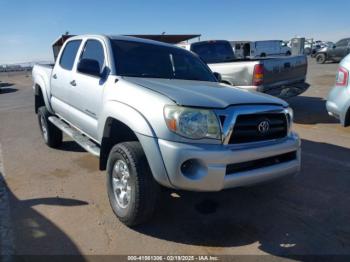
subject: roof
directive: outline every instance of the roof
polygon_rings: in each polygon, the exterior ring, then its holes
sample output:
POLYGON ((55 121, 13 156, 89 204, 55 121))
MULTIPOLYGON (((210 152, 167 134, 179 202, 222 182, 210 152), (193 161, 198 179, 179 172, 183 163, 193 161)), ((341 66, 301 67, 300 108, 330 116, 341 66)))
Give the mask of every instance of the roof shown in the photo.
POLYGON ((67 40, 67 39, 72 38, 72 40, 79 39, 83 39, 91 37, 101 39, 105 39, 107 38, 115 40, 120 40, 137 42, 153 44, 157 45, 170 46, 175 47, 169 43, 173 41, 178 40, 190 39, 196 36, 201 36, 199 35, 132 35, 134 36, 128 35, 92 35, 88 34, 82 35, 71 35, 65 34, 67 35, 62 35, 57 39, 53 42, 52 46, 53 48, 54 60, 56 60, 61 49, 64 44, 67 40), (158 41, 154 41, 156 40, 155 36, 158 36, 158 41), (159 40, 161 36, 163 41, 159 41, 159 40))
MULTIPOLYGON (((191 39, 197 38, 201 36, 200 34, 180 35, 181 34, 171 35, 145 35, 141 34, 139 35, 124 35, 124 38, 122 35, 114 36, 107 36, 113 39, 122 39, 127 40, 127 37, 133 37, 152 40, 171 44, 176 44, 182 42, 187 41, 191 39)), ((62 46, 67 39, 75 36, 77 35, 70 35, 66 34, 68 35, 62 35, 53 42, 52 46, 62 46)), ((136 39, 130 38, 128 39, 130 40, 134 40, 136 39)))
POLYGON ((201 36, 200 34, 183 35, 177 34, 171 35, 167 34, 157 35, 145 35, 142 34, 138 35, 126 35, 129 36, 153 40, 167 43, 171 44, 175 44, 197 38, 201 36))

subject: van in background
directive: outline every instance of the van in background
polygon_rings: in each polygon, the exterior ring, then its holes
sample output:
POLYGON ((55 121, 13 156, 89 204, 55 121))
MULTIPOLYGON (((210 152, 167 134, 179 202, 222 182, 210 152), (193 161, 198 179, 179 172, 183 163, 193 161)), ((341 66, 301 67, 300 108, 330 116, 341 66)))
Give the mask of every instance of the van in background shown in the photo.
POLYGON ((282 55, 287 55, 287 56, 291 55, 291 50, 284 41, 280 40, 268 40, 264 41, 230 41, 232 47, 234 51, 237 58, 251 58, 271 56, 282 55))

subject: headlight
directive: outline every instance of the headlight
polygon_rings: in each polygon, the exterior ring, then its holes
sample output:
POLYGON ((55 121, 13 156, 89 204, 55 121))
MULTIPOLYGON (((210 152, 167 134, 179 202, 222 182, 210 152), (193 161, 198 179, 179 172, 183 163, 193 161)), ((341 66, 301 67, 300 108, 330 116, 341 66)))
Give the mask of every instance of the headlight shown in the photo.
POLYGON ((291 107, 287 107, 289 108, 286 108, 286 112, 288 117, 288 123, 289 125, 288 128, 290 132, 292 127, 294 117, 294 113, 292 108, 291 107))
POLYGON ((170 130, 178 134, 187 138, 195 139, 208 138, 220 139, 221 135, 220 126, 217 118, 213 111, 204 109, 190 108, 186 107, 174 106, 165 106, 164 111, 164 115, 167 126, 170 130))

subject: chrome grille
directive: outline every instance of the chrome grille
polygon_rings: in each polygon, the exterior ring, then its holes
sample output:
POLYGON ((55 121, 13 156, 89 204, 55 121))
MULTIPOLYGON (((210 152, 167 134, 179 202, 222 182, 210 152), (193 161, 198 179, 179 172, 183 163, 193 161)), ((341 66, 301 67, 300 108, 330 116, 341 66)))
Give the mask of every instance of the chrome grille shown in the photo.
POLYGON ((275 139, 282 138, 286 136, 288 132, 288 126, 286 114, 282 113, 265 113, 261 114, 246 114, 238 115, 235 122, 231 136, 229 140, 228 144, 234 144, 254 142, 275 139))

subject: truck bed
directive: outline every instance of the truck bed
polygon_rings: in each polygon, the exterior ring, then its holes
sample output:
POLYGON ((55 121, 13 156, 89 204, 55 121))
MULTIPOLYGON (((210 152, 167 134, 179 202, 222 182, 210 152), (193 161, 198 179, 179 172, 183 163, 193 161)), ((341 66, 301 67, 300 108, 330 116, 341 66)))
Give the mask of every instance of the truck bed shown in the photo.
POLYGON ((223 81, 239 87, 252 86, 254 70, 255 65, 262 64, 264 69, 263 85, 257 89, 263 92, 268 93, 274 89, 281 89, 287 86, 294 86, 302 92, 306 90, 300 90, 308 87, 301 83, 305 83, 307 68, 307 60, 305 55, 301 55, 299 56, 281 56, 251 59, 240 59, 230 62, 209 64, 209 66, 213 72, 219 72, 222 76, 223 81))

